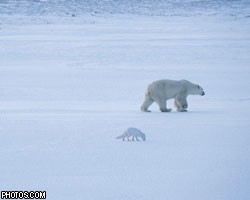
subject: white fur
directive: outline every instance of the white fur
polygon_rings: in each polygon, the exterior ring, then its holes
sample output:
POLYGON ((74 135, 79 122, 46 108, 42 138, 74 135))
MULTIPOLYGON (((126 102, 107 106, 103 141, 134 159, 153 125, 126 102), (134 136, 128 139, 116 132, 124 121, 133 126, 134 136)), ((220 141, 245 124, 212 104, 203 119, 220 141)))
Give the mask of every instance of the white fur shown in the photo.
POLYGON ((121 139, 122 137, 123 141, 124 141, 126 137, 128 141, 130 141, 129 139, 132 135, 132 140, 133 142, 135 137, 137 141, 139 141, 138 137, 142 139, 144 141, 146 140, 146 136, 143 132, 136 128, 130 127, 132 128, 129 128, 121 135, 117 137, 115 138, 117 139, 121 139))
POLYGON ((164 79, 165 80, 159 80, 154 82, 149 85, 145 94, 145 99, 141 107, 141 110, 145 112, 150 112, 148 109, 150 105, 154 102, 155 102, 159 105, 160 111, 165 112, 170 112, 171 110, 172 109, 167 109, 166 101, 170 99, 175 99, 174 103, 177 109, 177 111, 181 112, 185 112, 188 106, 187 100, 187 96, 190 95, 201 95, 201 96, 205 95, 203 88, 198 85, 186 80, 179 80, 181 81, 164 79))

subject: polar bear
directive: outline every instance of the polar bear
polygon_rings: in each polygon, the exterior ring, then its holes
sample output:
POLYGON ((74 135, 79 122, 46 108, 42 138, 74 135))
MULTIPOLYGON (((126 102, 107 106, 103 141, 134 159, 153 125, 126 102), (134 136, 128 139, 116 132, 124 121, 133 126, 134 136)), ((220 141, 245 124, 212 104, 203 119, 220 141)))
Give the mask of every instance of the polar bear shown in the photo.
POLYGON ((188 107, 187 100, 187 96, 190 95, 199 95, 204 96, 205 94, 206 93, 202 90, 204 89, 198 85, 186 80, 172 80, 165 79, 161 80, 158 80, 153 82, 149 85, 145 94, 145 99, 142 105, 141 106, 141 111, 146 112, 150 112, 148 109, 150 105, 154 102, 156 102, 159 106, 160 111, 163 112, 170 112, 171 110, 172 109, 167 109, 166 105, 166 101, 170 99, 174 99, 174 102, 175 106, 179 112, 186 112, 188 107))

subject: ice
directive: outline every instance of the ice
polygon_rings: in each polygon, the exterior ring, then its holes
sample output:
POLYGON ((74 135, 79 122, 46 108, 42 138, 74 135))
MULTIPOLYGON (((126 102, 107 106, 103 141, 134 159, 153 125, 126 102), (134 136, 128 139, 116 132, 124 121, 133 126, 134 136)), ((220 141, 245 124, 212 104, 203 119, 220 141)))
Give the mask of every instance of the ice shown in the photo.
POLYGON ((172 1, 158 1, 152 9, 146 9, 152 1, 120 1, 120 7, 116 1, 102 1, 108 4, 97 1, 85 1, 82 5, 77 1, 0 1, 0 94, 0 190, 47 190, 47 199, 78 199, 91 200, 104 199, 181 200, 185 199, 196 200, 248 200, 250 196, 250 133, 250 103, 250 56, 250 21, 247 12, 249 8, 249 1, 172 1), (168 107, 174 110, 170 113, 160 113, 156 104, 151 106, 152 113, 144 113, 140 111, 147 85, 155 80, 164 78, 171 79, 186 79, 203 86, 206 96, 192 96, 188 98, 188 113, 175 112, 172 100, 168 102, 168 107), (137 127, 147 134, 147 142, 122 142, 114 138, 129 127, 137 127), (173 14, 166 14, 174 6, 173 14), (64 13, 72 13, 73 8, 75 17, 64 13), (169 7, 163 2, 169 2, 169 7))

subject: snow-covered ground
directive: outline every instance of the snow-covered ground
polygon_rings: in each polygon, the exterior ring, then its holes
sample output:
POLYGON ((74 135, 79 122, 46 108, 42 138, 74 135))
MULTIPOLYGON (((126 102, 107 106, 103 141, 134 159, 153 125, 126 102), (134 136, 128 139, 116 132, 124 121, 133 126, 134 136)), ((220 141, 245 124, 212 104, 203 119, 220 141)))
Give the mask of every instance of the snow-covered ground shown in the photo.
POLYGON ((3 14, 11 15, 15 14, 31 16, 46 16, 50 15, 59 16, 71 16, 75 17, 82 16, 86 14, 96 15, 103 14, 131 14, 153 16, 202 16, 200 15, 219 16, 245 17, 250 18, 250 2, 247 0, 0 0, 0 13, 3 14))
MULTIPOLYGON (((0 18, 0 190, 47 190, 47 199, 59 200, 66 199, 98 200, 102 199, 123 200, 184 200, 246 200, 250 199, 250 66, 250 18, 245 10, 249 10, 248 1, 231 1, 223 7, 223 1, 213 1, 214 9, 208 13, 201 1, 177 1, 176 8, 180 8, 174 15, 162 14, 163 1, 159 1, 153 9, 143 10, 150 1, 141 1, 133 7, 131 1, 122 1, 123 8, 114 14, 110 10, 115 1, 108 1, 105 13, 97 5, 98 12, 93 11, 80 13, 79 7, 73 7, 77 14, 73 17, 61 14, 68 6, 63 7, 62 0, 57 4, 52 1, 33 1, 32 8, 18 6, 18 1, 0 1, 0 10, 4 11, 0 18), (160 113, 156 105, 152 105, 152 113, 142 113, 139 108, 143 100, 146 87, 150 82, 161 78, 178 79, 187 79, 199 84, 204 88, 207 96, 189 96, 189 112, 185 113, 160 113), (114 139, 127 128, 132 126, 140 129, 147 134, 147 142, 124 142, 114 139), (42 14, 33 13, 39 3, 53 4, 55 12, 42 14), (196 9, 196 14, 186 14, 194 10, 192 6, 196 2, 206 10, 196 9)), ((174 108, 173 101, 168 101, 168 108, 174 108)), ((90 7, 97 8, 86 1, 90 7)), ((50 11, 49 6, 42 9, 50 11)))

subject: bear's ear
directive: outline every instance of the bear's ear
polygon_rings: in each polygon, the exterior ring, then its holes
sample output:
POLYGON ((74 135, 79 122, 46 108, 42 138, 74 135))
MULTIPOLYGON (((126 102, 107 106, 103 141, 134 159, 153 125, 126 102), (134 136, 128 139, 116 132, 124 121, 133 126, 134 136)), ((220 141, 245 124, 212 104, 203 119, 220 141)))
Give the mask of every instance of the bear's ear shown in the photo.
POLYGON ((198 89, 200 89, 200 86, 198 84, 198 89))

